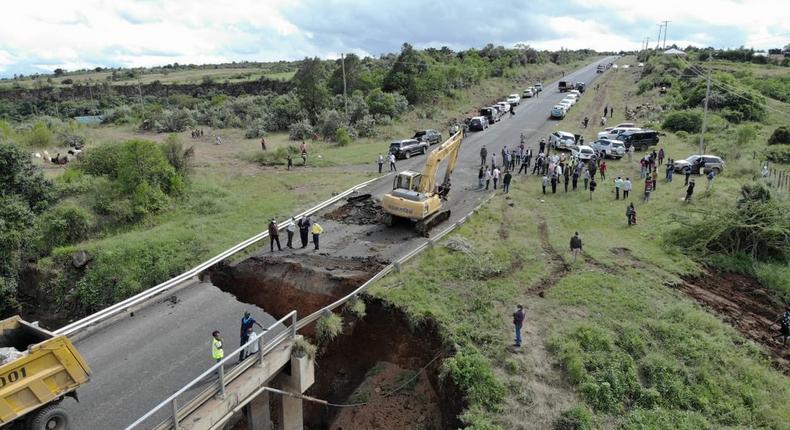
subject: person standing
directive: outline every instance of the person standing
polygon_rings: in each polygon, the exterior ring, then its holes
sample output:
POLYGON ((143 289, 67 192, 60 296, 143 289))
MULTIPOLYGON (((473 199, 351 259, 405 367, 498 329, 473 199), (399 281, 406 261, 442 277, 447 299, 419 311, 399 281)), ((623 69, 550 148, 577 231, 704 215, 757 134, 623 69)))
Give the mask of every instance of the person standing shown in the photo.
MULTIPOLYGON (((780 331, 779 335, 775 336, 774 335, 774 339, 779 338, 783 338, 783 346, 787 345, 788 338, 790 338, 790 305, 788 305, 784 313, 780 315, 776 322, 780 325, 780 331)), ((514 320, 515 323, 515 317, 514 320)))
MULTIPOLYGON (((522 157, 522 158, 519 170, 517 173, 520 174, 524 170, 524 174, 528 174, 529 161, 529 157, 526 152, 522 157)), ((529 151, 531 150, 526 150, 529 151)))
POLYGON ((383 155, 380 152, 377 159, 378 169, 378 173, 381 174, 382 172, 384 161, 383 155))
POLYGON ((265 142, 265 137, 261 137, 261 148, 263 152, 267 151, 266 140, 265 142))
POLYGON ((631 226, 636 224, 636 211, 632 201, 627 207, 626 212, 626 214, 628 226, 631 226))
POLYGON ((695 183, 693 179, 689 181, 688 187, 686 192, 686 196, 684 200, 688 202, 689 201, 691 200, 695 186, 695 183))
MULTIPOLYGON (((249 334, 255 324, 261 328, 263 328, 251 315, 249 311, 245 311, 245 312, 241 320, 240 329, 240 346, 244 346, 249 340, 249 334)), ((239 356, 239 361, 242 361, 245 357, 245 350, 241 350, 239 356)))
POLYGON ((665 176, 666 182, 672 182, 672 177, 674 169, 673 160, 669 159, 666 165, 666 174, 665 176))
POLYGON ((496 153, 492 153, 491 156, 491 170, 493 171, 496 167, 496 153))
POLYGON ((521 332, 525 316, 523 310, 523 306, 519 304, 517 308, 516 312, 513 313, 513 322, 515 330, 515 340, 514 347, 521 347, 522 341, 521 332))
POLYGON ((632 161, 632 156, 634 152, 634 145, 629 146, 631 147, 626 148, 626 152, 628 157, 628 162, 631 163, 632 161))
POLYGON ((503 178, 503 189, 506 194, 509 193, 509 188, 512 178, 512 174, 511 176, 510 170, 506 170, 504 175, 503 178))
POLYGON ((580 237, 578 232, 575 232, 574 236, 571 237, 570 242, 570 249, 573 257, 572 264, 576 262, 578 254, 582 251, 582 241, 580 237))
POLYGON ((592 178, 589 185, 590 195, 590 200, 592 200, 593 194, 597 186, 597 183, 594 178, 592 178))
POLYGON ((281 247, 279 239, 279 233, 278 226, 274 218, 272 218, 268 226, 268 230, 270 239, 270 249, 272 253, 274 250, 274 243, 277 242, 278 251, 281 251, 281 247))
POLYGON ((709 190, 711 189, 715 176, 715 172, 714 170, 710 170, 707 175, 707 185, 706 189, 709 190))
POLYGON ((541 139, 539 143, 539 153, 541 154, 545 154, 545 151, 546 143, 545 139, 541 139))
POLYGON ((584 172, 584 189, 586 190, 588 189, 588 185, 591 178, 590 171, 591 170, 587 169, 584 172))
POLYGON ((564 190, 567 194, 568 191, 568 187, 570 178, 570 169, 568 168, 567 167, 564 171, 564 190))
POLYGON ((623 198, 624 200, 628 198, 629 194, 632 189, 632 184, 629 177, 625 177, 627 178, 623 181, 622 190, 623 188, 623 198))
POLYGON ((287 236, 287 247, 291 249, 293 249, 293 239, 295 232, 297 222, 294 216, 292 218, 286 228, 287 236))
POLYGON ((389 164, 389 171, 392 172, 394 171, 397 172, 397 170, 395 162, 395 155, 394 153, 390 153, 388 156, 389 164))
POLYGON ((481 162, 481 166, 485 165, 487 158, 488 153, 485 145, 483 145, 480 151, 481 162))
POLYGON ((293 165, 293 161, 291 152, 289 151, 286 158, 287 158, 287 170, 289 171, 292 169, 293 165))
POLYGON ((612 107, 611 106, 609 110, 610 118, 614 117, 613 116, 614 108, 612 107))
POLYGON ((652 190, 655 191, 657 190, 657 178, 658 176, 657 169, 653 169, 653 171, 650 177, 652 180, 652 190))
POLYGON ((663 161, 665 157, 665 153, 663 148, 660 148, 658 152, 658 164, 659 166, 663 164, 663 161))
POLYGON ((546 193, 546 188, 549 182, 548 176, 544 174, 544 175, 542 178, 542 191, 545 196, 546 193))
POLYGON ((578 181, 579 177, 579 169, 574 169, 574 171, 572 175, 572 190, 577 190, 578 181))
POLYGON ((222 340, 220 331, 215 329, 212 333, 212 342, 211 347, 212 357, 216 362, 220 362, 224 357, 224 353, 222 340))
POLYGON ((495 166, 492 172, 493 184, 493 189, 496 190, 497 188, 498 181, 500 176, 500 170, 496 167, 495 166))
POLYGON ((302 245, 301 248, 307 247, 308 241, 308 237, 311 225, 311 221, 309 216, 303 216, 299 221, 298 225, 300 234, 300 240, 302 245))
POLYGON ((478 177, 478 188, 481 189, 483 188, 483 183, 485 176, 485 169, 483 165, 482 164, 479 168, 478 177))
POLYGON ((259 342, 257 341, 260 336, 259 334, 255 333, 254 329, 251 326, 248 331, 248 342, 252 342, 240 353, 243 355, 240 361, 257 354, 259 350, 259 342))
POLYGON ((648 177, 648 178, 645 179, 644 191, 643 202, 647 203, 649 200, 653 189, 652 184, 653 183, 652 179, 648 177))
POLYGON ((608 167, 607 166, 605 160, 603 160, 600 165, 599 168, 600 176, 603 181, 604 179, 605 181, 606 177, 605 175, 608 167))
POLYGON ((319 250, 319 236, 323 233, 323 229, 317 222, 313 222, 311 227, 312 237, 313 235, 314 250, 319 250))
POLYGON ((303 166, 306 166, 306 162, 308 157, 308 151, 306 142, 303 139, 299 147, 301 156, 303 159, 303 166))
POLYGON ((608 116, 608 105, 606 105, 604 109, 603 118, 604 116, 604 118, 608 116))
POLYGON ((493 176, 490 168, 487 168, 485 174, 485 189, 488 190, 490 185, 490 182, 493 176))
POLYGON ((685 186, 689 185, 689 181, 691 173, 691 168, 689 167, 685 167, 683 170, 683 172, 685 177, 684 186, 685 186))
POLYGON ((556 194, 557 185, 558 181, 558 177, 557 177, 556 173, 550 173, 551 177, 550 182, 551 184, 552 194, 556 194))

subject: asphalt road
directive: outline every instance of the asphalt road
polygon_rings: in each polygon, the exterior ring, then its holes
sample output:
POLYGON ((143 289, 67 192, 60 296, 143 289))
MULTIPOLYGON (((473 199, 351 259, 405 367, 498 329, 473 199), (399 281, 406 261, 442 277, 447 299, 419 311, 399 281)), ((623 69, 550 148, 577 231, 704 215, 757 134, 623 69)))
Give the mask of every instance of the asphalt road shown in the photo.
MULTIPOLYGON (((192 284, 176 293, 177 302, 165 300, 139 311, 134 317, 126 318, 77 342, 77 347, 93 370, 92 381, 79 390, 80 404, 68 399, 63 403, 71 413, 74 429, 121 429, 149 410, 213 364, 210 354, 211 330, 218 329, 224 333, 227 351, 238 346, 239 321, 244 311, 249 309, 265 327, 274 320, 261 309, 240 302, 234 297, 209 284, 192 284)), ((518 145, 522 131, 528 138, 528 144, 534 148, 539 140, 554 129, 558 123, 548 120, 549 109, 565 96, 557 90, 557 82, 544 83, 544 90, 538 98, 524 99, 513 117, 509 116, 482 132, 470 133, 463 142, 457 167, 452 179, 453 186, 446 204, 452 211, 450 221, 435 228, 440 229, 466 214, 492 191, 477 190, 477 180, 480 148, 485 144, 490 153, 499 153, 504 145, 512 148, 518 145)), ((424 240, 406 226, 388 228, 378 225, 345 225, 319 217, 317 219, 325 229, 321 252, 336 256, 377 256, 382 259, 391 260, 404 254, 424 240)), ((598 63, 613 61, 607 58, 566 75, 563 80, 592 82, 599 76, 594 72, 598 63)), ((369 185, 365 191, 379 198, 391 189, 391 175, 369 185)), ((397 162, 398 169, 422 170, 425 157, 420 156, 397 162)), ((520 93, 524 88, 515 88, 511 91, 520 93)), ((295 253, 313 252, 310 248, 295 253)), ((525 180, 514 176, 514 181, 525 180)))

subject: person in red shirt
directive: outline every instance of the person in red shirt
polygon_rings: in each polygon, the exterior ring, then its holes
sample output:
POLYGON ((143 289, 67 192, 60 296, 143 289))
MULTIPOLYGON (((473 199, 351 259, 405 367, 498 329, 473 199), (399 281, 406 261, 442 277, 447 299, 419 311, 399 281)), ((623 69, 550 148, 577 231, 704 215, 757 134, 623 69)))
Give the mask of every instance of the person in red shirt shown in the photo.
POLYGON ((601 165, 600 163, 599 170, 602 181, 606 179, 605 173, 606 174, 607 169, 607 165, 605 161, 606 160, 602 160, 601 165))

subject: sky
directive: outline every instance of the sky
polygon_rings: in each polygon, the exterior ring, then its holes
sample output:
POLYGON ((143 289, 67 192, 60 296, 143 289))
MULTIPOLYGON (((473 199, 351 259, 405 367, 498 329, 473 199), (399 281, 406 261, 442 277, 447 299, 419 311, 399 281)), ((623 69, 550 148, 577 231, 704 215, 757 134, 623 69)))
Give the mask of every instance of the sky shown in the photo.
POLYGON ((454 49, 481 47, 488 43, 506 46, 524 43, 539 49, 582 48, 611 51, 640 49, 646 37, 654 48, 661 21, 669 21, 665 44, 708 46, 731 48, 742 46, 764 49, 790 44, 790 6, 783 0, 665 0, 661 2, 634 0, 514 0, 505 1, 393 0, 30 0, 10 2, 3 7, 5 17, 0 28, 0 78, 15 74, 50 73, 56 68, 71 70, 99 67, 134 67, 172 64, 201 64, 240 61, 296 60, 306 57, 336 58, 342 53, 376 56, 398 51, 405 41, 419 48, 447 46, 454 49))

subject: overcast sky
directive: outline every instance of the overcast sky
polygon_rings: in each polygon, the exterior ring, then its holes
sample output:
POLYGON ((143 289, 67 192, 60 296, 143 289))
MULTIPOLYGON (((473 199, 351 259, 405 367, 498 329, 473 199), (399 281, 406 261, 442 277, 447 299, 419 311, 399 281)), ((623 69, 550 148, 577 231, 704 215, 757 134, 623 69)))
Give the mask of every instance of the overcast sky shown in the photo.
POLYGON ((528 0, 468 1, 429 0, 71 0, 23 0, 4 3, 4 17, 0 30, 0 76, 7 77, 17 73, 48 73, 59 66, 68 70, 101 66, 150 66, 174 63, 211 63, 248 60, 252 61, 293 60, 307 56, 336 57, 343 51, 372 56, 397 51, 404 41, 421 48, 447 46, 457 49, 483 46, 487 43, 511 46, 522 41, 540 49, 589 48, 600 50, 637 50, 647 36, 655 47, 660 21, 669 20, 667 44, 707 46, 770 48, 790 44, 790 4, 785 0, 670 0, 658 1, 624 0, 528 0))

